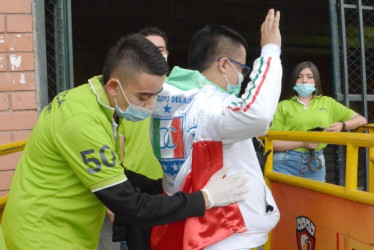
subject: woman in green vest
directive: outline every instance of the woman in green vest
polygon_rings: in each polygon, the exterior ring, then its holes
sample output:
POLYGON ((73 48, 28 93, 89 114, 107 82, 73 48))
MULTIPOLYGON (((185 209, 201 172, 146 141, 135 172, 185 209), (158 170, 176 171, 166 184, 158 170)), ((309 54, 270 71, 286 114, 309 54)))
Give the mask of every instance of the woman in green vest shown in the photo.
MULTIPOLYGON (((279 103, 270 130, 285 131, 296 131, 321 130, 332 132, 340 132, 350 129, 354 129, 367 123, 366 119, 352 110, 346 107, 330 97, 322 95, 320 75, 316 66, 311 61, 305 61, 296 65, 291 76, 291 80, 294 84, 292 97, 279 103)), ((313 142, 285 141, 274 141, 273 171, 303 177, 324 182, 326 173, 325 161, 323 150, 328 144, 313 142)))

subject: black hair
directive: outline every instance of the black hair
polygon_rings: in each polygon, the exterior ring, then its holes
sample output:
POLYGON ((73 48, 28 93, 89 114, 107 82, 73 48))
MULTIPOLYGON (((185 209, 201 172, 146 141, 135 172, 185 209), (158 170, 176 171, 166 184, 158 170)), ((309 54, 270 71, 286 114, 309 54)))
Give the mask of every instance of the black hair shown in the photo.
POLYGON ((291 86, 290 97, 294 96, 296 94, 293 88, 296 83, 298 76, 303 69, 308 68, 310 69, 313 74, 313 76, 315 83, 316 90, 314 94, 315 95, 322 95, 322 90, 321 85, 320 74, 315 64, 310 61, 303 61, 295 66, 290 77, 290 82, 291 86))
POLYGON ((157 27, 149 26, 151 27, 146 27, 142 28, 139 32, 139 34, 145 36, 143 37, 150 36, 158 36, 162 37, 165 42, 166 50, 168 50, 168 39, 166 33, 164 31, 157 27))
POLYGON ((196 70, 201 72, 210 67, 212 63, 222 56, 226 56, 228 57, 235 53, 241 45, 247 50, 248 48, 247 42, 245 40, 240 34, 228 27, 223 25, 206 25, 205 27, 196 32, 191 41, 189 49, 188 60, 188 65, 189 69, 196 70))
POLYGON ((168 66, 165 60, 162 56, 157 47, 143 36, 138 34, 133 34, 119 40, 114 47, 111 48, 106 59, 103 71, 103 77, 104 85, 114 73, 120 76, 124 77, 144 72, 149 74, 162 76, 168 73, 168 66))

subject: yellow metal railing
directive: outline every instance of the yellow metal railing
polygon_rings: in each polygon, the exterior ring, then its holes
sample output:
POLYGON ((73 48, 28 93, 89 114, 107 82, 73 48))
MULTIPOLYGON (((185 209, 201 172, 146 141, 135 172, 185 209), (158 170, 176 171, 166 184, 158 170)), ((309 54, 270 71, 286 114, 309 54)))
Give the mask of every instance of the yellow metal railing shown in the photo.
MULTIPOLYGON (((347 199, 369 205, 374 207, 374 124, 369 124, 359 128, 355 133, 339 132, 335 133, 329 132, 300 132, 278 131, 270 131, 263 137, 265 141, 265 152, 269 149, 273 149, 273 140, 318 142, 325 143, 346 145, 346 173, 345 177, 346 183, 344 187, 332 184, 320 182, 304 178, 277 173, 272 171, 273 165, 273 154, 271 153, 268 157, 265 168, 265 179, 270 188, 272 181, 277 181, 305 188, 347 199), (359 190, 357 188, 358 151, 359 147, 369 147, 369 174, 368 192, 359 190)), ((27 140, 0 145, 0 156, 24 150, 27 140)), ((3 210, 5 206, 8 196, 0 197, 0 224, 3 210)), ((270 249, 270 237, 264 249, 270 249)))
MULTIPOLYGON (((21 151, 23 150, 26 144, 27 140, 23 140, 25 141, 22 141, 0 145, 0 156, 21 151)), ((8 195, 6 195, 1 197, 0 198, 0 225, 3 213, 6 203, 8 199, 8 195)))
POLYGON ((268 185, 270 186, 272 181, 277 181, 306 188, 355 201, 374 206, 374 200, 373 183, 374 179, 373 172, 373 158, 370 158, 369 185, 369 192, 357 190, 357 183, 358 157, 358 151, 359 147, 368 147, 370 152, 374 147, 374 134, 338 132, 336 133, 328 132, 299 132, 277 131, 269 131, 265 137, 265 152, 269 149, 273 149, 273 140, 298 141, 317 142, 346 145, 346 162, 345 187, 320 182, 304 178, 286 175, 279 173, 272 172, 273 154, 271 153, 268 157, 265 168, 265 178, 268 185))
MULTIPOLYGON (((280 182, 309 189, 369 205, 374 207, 374 124, 369 124, 359 128, 355 133, 339 132, 301 132, 279 131, 269 131, 266 135, 262 137, 265 141, 265 152, 270 149, 272 150, 267 159, 264 172, 266 182, 271 189, 271 182, 280 182), (320 182, 304 178, 273 172, 273 140, 294 141, 316 142, 346 145, 346 161, 345 186, 340 186, 332 184, 320 182), (359 190, 357 188, 358 153, 359 147, 369 147, 369 174, 368 192, 359 190)), ((271 233, 269 233, 269 239, 264 246, 265 250, 271 250, 271 233)))
MULTIPOLYGON (((374 148, 369 148, 369 162, 368 167, 369 165, 368 174, 369 179, 368 184, 368 191, 374 193, 374 148)), ((374 134, 374 124, 368 124, 359 128, 356 132, 367 132, 370 134, 374 134)))
POLYGON ((21 151, 23 150, 26 144, 27 140, 24 140, 22 141, 0 145, 0 156, 16 152, 21 151))

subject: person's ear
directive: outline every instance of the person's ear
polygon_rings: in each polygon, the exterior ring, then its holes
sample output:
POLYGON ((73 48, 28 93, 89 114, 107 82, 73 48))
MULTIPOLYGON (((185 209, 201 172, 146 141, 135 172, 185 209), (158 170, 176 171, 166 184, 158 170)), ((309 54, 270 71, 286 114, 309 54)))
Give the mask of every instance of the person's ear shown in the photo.
POLYGON ((219 71, 225 74, 227 69, 226 66, 227 66, 226 64, 227 58, 225 57, 221 57, 223 58, 220 58, 218 62, 218 66, 217 66, 219 71))
POLYGON ((107 93, 111 96, 115 97, 118 93, 119 89, 119 84, 118 80, 112 78, 107 81, 106 86, 107 93))

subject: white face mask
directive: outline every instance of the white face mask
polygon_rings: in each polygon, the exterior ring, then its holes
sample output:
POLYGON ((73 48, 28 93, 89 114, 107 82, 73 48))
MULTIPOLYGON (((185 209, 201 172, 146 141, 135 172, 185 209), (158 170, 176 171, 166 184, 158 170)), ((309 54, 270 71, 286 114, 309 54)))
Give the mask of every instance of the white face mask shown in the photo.
POLYGON ((118 79, 117 82, 119 84, 121 91, 129 105, 126 110, 127 111, 124 111, 119 107, 117 103, 116 98, 114 98, 116 104, 115 106, 115 110, 118 116, 119 116, 129 121, 131 121, 135 122, 143 120, 149 117, 151 114, 153 110, 152 110, 135 105, 129 102, 129 101, 118 79))
POLYGON ((162 54, 163 58, 164 56, 165 61, 167 61, 167 56, 168 58, 167 54, 162 54))

